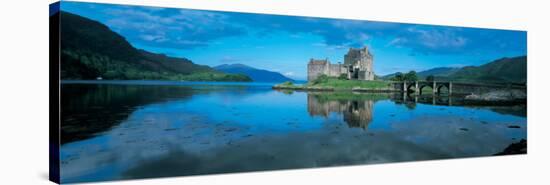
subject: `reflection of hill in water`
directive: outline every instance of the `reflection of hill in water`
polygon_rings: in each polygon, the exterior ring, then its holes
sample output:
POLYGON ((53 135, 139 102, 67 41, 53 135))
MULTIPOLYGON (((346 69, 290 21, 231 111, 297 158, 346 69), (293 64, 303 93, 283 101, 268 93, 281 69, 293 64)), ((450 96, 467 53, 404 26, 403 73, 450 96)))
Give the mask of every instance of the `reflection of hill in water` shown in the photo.
POLYGON ((61 143, 63 144, 92 137, 99 133, 106 131, 119 124, 138 108, 151 104, 167 101, 181 101, 190 99, 194 95, 213 93, 222 93, 227 96, 246 96, 257 93, 264 93, 266 88, 259 86, 244 86, 217 84, 197 84, 192 86, 188 85, 170 84, 174 82, 150 81, 139 81, 135 82, 115 81, 88 82, 84 81, 75 82, 67 81, 61 85, 61 143))
POLYGON ((317 116, 328 117, 331 112, 334 112, 343 115, 344 120, 348 125, 350 127, 357 127, 361 128, 366 129, 372 120, 373 116, 372 112, 374 101, 373 99, 365 97, 366 98, 351 98, 347 99, 343 98, 331 98, 325 96, 342 97, 342 95, 320 94, 308 94, 308 111, 311 116, 317 116))
POLYGON ((160 86, 138 85, 132 86, 128 85, 66 84, 62 84, 61 89, 61 142, 62 144, 91 137, 100 132, 106 131, 128 117, 128 115, 140 106, 152 103, 175 99, 181 100, 190 97, 192 94, 188 87, 168 86, 160 86))

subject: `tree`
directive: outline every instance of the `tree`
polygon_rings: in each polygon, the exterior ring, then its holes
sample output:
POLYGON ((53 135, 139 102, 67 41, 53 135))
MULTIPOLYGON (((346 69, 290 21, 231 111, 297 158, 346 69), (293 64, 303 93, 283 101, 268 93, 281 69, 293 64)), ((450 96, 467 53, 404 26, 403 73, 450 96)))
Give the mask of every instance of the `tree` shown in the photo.
POLYGON ((293 84, 293 82, 291 81, 287 81, 283 83, 282 84, 282 85, 287 86, 292 86, 293 84))
POLYGON ((432 75, 428 75, 426 78, 426 81, 431 82, 433 82, 435 79, 436 78, 432 75))
POLYGON ((323 74, 323 75, 318 76, 314 81, 313 79, 313 83, 314 85, 328 82, 329 78, 328 76, 323 74))
POLYGON ((417 81, 418 79, 417 75, 415 71, 412 71, 408 72, 406 75, 405 73, 404 80, 405 81, 417 81))
POLYGON ((341 80, 347 80, 348 78, 347 79, 347 74, 343 74, 339 75, 338 79, 341 80))
POLYGON ((392 81, 403 81, 404 79, 404 77, 402 73, 401 72, 397 72, 394 77, 391 78, 392 81))

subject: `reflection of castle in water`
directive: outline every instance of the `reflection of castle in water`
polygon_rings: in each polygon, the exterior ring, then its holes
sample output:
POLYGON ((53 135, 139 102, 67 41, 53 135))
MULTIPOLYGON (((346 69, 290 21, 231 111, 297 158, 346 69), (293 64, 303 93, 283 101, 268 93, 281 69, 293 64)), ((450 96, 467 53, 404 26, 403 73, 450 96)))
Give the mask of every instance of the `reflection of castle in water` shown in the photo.
POLYGON ((347 123, 349 127, 359 127, 365 129, 367 128, 373 117, 372 110, 374 104, 373 100, 322 100, 315 94, 308 94, 308 111, 311 116, 319 116, 328 117, 331 112, 342 114, 346 123, 347 123))

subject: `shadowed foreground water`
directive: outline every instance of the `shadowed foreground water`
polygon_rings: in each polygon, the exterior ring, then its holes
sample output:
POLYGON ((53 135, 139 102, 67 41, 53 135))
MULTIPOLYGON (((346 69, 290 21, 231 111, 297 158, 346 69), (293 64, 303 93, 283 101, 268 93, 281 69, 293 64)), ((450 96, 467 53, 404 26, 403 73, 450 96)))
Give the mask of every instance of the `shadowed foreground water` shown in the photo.
POLYGON ((363 164, 486 156, 500 152, 509 145, 526 137, 526 118, 521 116, 526 110, 522 107, 498 107, 498 112, 493 108, 401 103, 389 94, 278 92, 270 88, 272 84, 246 83, 188 83, 147 81, 143 82, 104 82, 97 84, 90 82, 67 82, 62 84, 62 128, 61 165, 61 179, 63 183, 90 181, 205 174, 363 164))

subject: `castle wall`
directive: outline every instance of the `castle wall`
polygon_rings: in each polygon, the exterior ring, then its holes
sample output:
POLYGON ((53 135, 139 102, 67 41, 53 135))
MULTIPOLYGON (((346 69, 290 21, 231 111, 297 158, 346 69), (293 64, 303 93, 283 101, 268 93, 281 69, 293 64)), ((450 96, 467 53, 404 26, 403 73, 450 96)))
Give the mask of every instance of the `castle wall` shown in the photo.
POLYGON ((347 70, 343 65, 339 64, 331 64, 327 62, 327 63, 323 64, 311 62, 308 65, 308 81, 310 81, 314 80, 321 75, 326 75, 332 77, 338 77, 342 74, 348 74, 347 70))
POLYGON ((326 73, 327 70, 328 72, 327 65, 321 64, 315 64, 311 63, 309 64, 308 65, 308 81, 312 81, 314 80, 319 76, 326 73))
POLYGON ((375 75, 373 71, 370 71, 368 75, 366 80, 375 80, 375 75))
POLYGON ((363 71, 359 71, 358 80, 374 80, 374 73, 369 71, 367 71, 361 70, 363 71))
POLYGON ((367 80, 367 72, 365 71, 359 71, 358 74, 358 80, 367 80))
POLYGON ((347 70, 342 66, 344 65, 338 64, 330 64, 329 67, 329 71, 328 76, 337 77, 338 77, 342 74, 347 74, 347 70))

